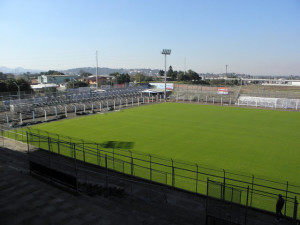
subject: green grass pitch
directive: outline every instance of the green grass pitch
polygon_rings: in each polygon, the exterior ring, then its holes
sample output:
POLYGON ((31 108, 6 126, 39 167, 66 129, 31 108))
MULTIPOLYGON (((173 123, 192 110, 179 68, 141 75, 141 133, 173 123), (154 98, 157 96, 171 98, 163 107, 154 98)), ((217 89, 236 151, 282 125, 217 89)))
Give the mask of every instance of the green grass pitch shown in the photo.
POLYGON ((271 177, 277 179, 300 183, 300 178, 298 172, 300 168, 300 112, 266 110, 262 109, 244 108, 189 104, 165 103, 122 110, 123 111, 82 117, 39 125, 35 128, 47 131, 97 142, 116 141, 135 142, 134 149, 143 152, 206 165, 233 171, 238 171, 251 175, 271 177))

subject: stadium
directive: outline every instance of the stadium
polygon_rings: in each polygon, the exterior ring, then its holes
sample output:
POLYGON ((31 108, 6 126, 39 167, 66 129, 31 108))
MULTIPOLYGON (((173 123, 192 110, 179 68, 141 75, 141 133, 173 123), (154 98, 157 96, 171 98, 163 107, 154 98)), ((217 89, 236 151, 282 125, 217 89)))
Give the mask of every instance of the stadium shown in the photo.
POLYGON ((250 224, 256 213, 267 215, 273 213, 278 194, 284 196, 286 203, 283 212, 290 224, 297 222, 300 217, 297 200, 300 196, 299 160, 300 94, 299 89, 264 89, 258 91, 257 86, 249 87, 231 87, 225 88, 196 85, 178 85, 164 98, 163 93, 148 92, 146 86, 111 90, 104 92, 94 92, 88 89, 77 90, 63 95, 52 94, 44 96, 13 100, 1 107, 1 136, 26 143, 31 173, 60 184, 76 192, 98 191, 104 187, 110 187, 116 195, 132 193, 132 183, 146 186, 146 190, 161 189, 154 195, 161 195, 165 202, 167 196, 176 191, 180 194, 204 199, 206 224, 243 224, 250 224), (119 178, 131 183, 131 189, 114 184, 119 178))

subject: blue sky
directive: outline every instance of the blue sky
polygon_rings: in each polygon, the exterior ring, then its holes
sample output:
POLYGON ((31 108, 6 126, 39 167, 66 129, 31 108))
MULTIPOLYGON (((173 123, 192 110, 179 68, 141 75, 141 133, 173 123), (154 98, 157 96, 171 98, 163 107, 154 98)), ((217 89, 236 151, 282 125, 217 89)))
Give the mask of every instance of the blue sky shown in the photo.
POLYGON ((225 64, 229 65, 228 72, 243 73, 257 75, 300 75, 300 0, 162 0, 86 0, 82 1, 60 0, 0 0, 0 66, 6 66, 12 68, 20 66, 29 69, 54 69, 58 70, 79 67, 96 67, 95 53, 98 49, 99 67, 122 68, 141 68, 164 69, 164 57, 160 53, 163 48, 172 48, 172 53, 167 59, 167 64, 172 65, 174 70, 184 70, 186 57, 186 69, 192 69, 200 73, 210 72, 215 73, 225 72, 225 64))

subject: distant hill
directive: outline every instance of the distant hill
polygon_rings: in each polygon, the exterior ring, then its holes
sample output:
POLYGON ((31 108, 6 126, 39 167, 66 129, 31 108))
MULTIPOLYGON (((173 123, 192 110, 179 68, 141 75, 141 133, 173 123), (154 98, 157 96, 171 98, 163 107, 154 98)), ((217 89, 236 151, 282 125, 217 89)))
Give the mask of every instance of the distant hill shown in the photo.
MULTIPOLYGON (((106 75, 117 72, 120 73, 128 73, 129 75, 138 73, 142 73, 145 75, 157 75, 159 71, 160 70, 144 69, 122 69, 124 68, 116 69, 102 67, 98 67, 98 75, 106 75)), ((62 72, 69 75, 75 74, 79 74, 82 72, 87 72, 95 75, 96 73, 96 67, 82 67, 80 68, 76 68, 65 70, 59 70, 62 72)))
POLYGON ((42 70, 26 69, 25 69, 21 67, 14 68, 10 68, 2 66, 0 66, 0 72, 7 73, 11 73, 17 75, 23 74, 28 72, 33 74, 35 73, 39 73, 44 71, 42 70))
MULTIPOLYGON (((145 75, 158 75, 159 70, 155 69, 156 70, 141 68, 143 69, 122 69, 124 68, 116 69, 102 67, 98 67, 98 75, 106 75, 117 72, 120 73, 128 73, 129 75, 138 73, 142 73, 145 75)), ((45 72, 45 70, 24 69, 25 68, 20 67, 14 68, 9 68, 4 66, 0 66, 0 72, 7 73, 11 73, 15 75, 21 75, 28 72, 32 74, 43 72, 45 72)), ((81 73, 82 72, 86 72, 90 73, 94 75, 96 74, 96 67, 83 67, 79 68, 75 68, 64 70, 57 70, 64 73, 68 75, 76 75, 81 73)), ((48 70, 53 69, 52 67, 48 70)))

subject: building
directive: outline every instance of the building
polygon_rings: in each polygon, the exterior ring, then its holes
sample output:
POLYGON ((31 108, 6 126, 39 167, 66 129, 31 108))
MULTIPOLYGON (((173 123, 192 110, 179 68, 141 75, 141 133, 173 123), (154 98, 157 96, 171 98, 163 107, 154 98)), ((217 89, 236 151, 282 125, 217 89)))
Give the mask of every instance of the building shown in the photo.
MULTIPOLYGON (((95 75, 91 75, 93 76, 90 76, 87 78, 84 79, 87 80, 90 86, 96 86, 96 77, 95 75)), ((105 81, 108 80, 109 76, 107 75, 98 75, 98 85, 99 85, 103 82, 101 81, 105 81)))
POLYGON ((50 84, 48 83, 60 84, 65 83, 74 79, 76 79, 75 80, 79 78, 79 75, 40 75, 42 76, 38 76, 38 83, 43 84, 50 84))
POLYGON ((46 89, 57 88, 58 86, 58 85, 53 83, 50 83, 46 84, 41 84, 31 85, 31 88, 36 91, 46 89))

